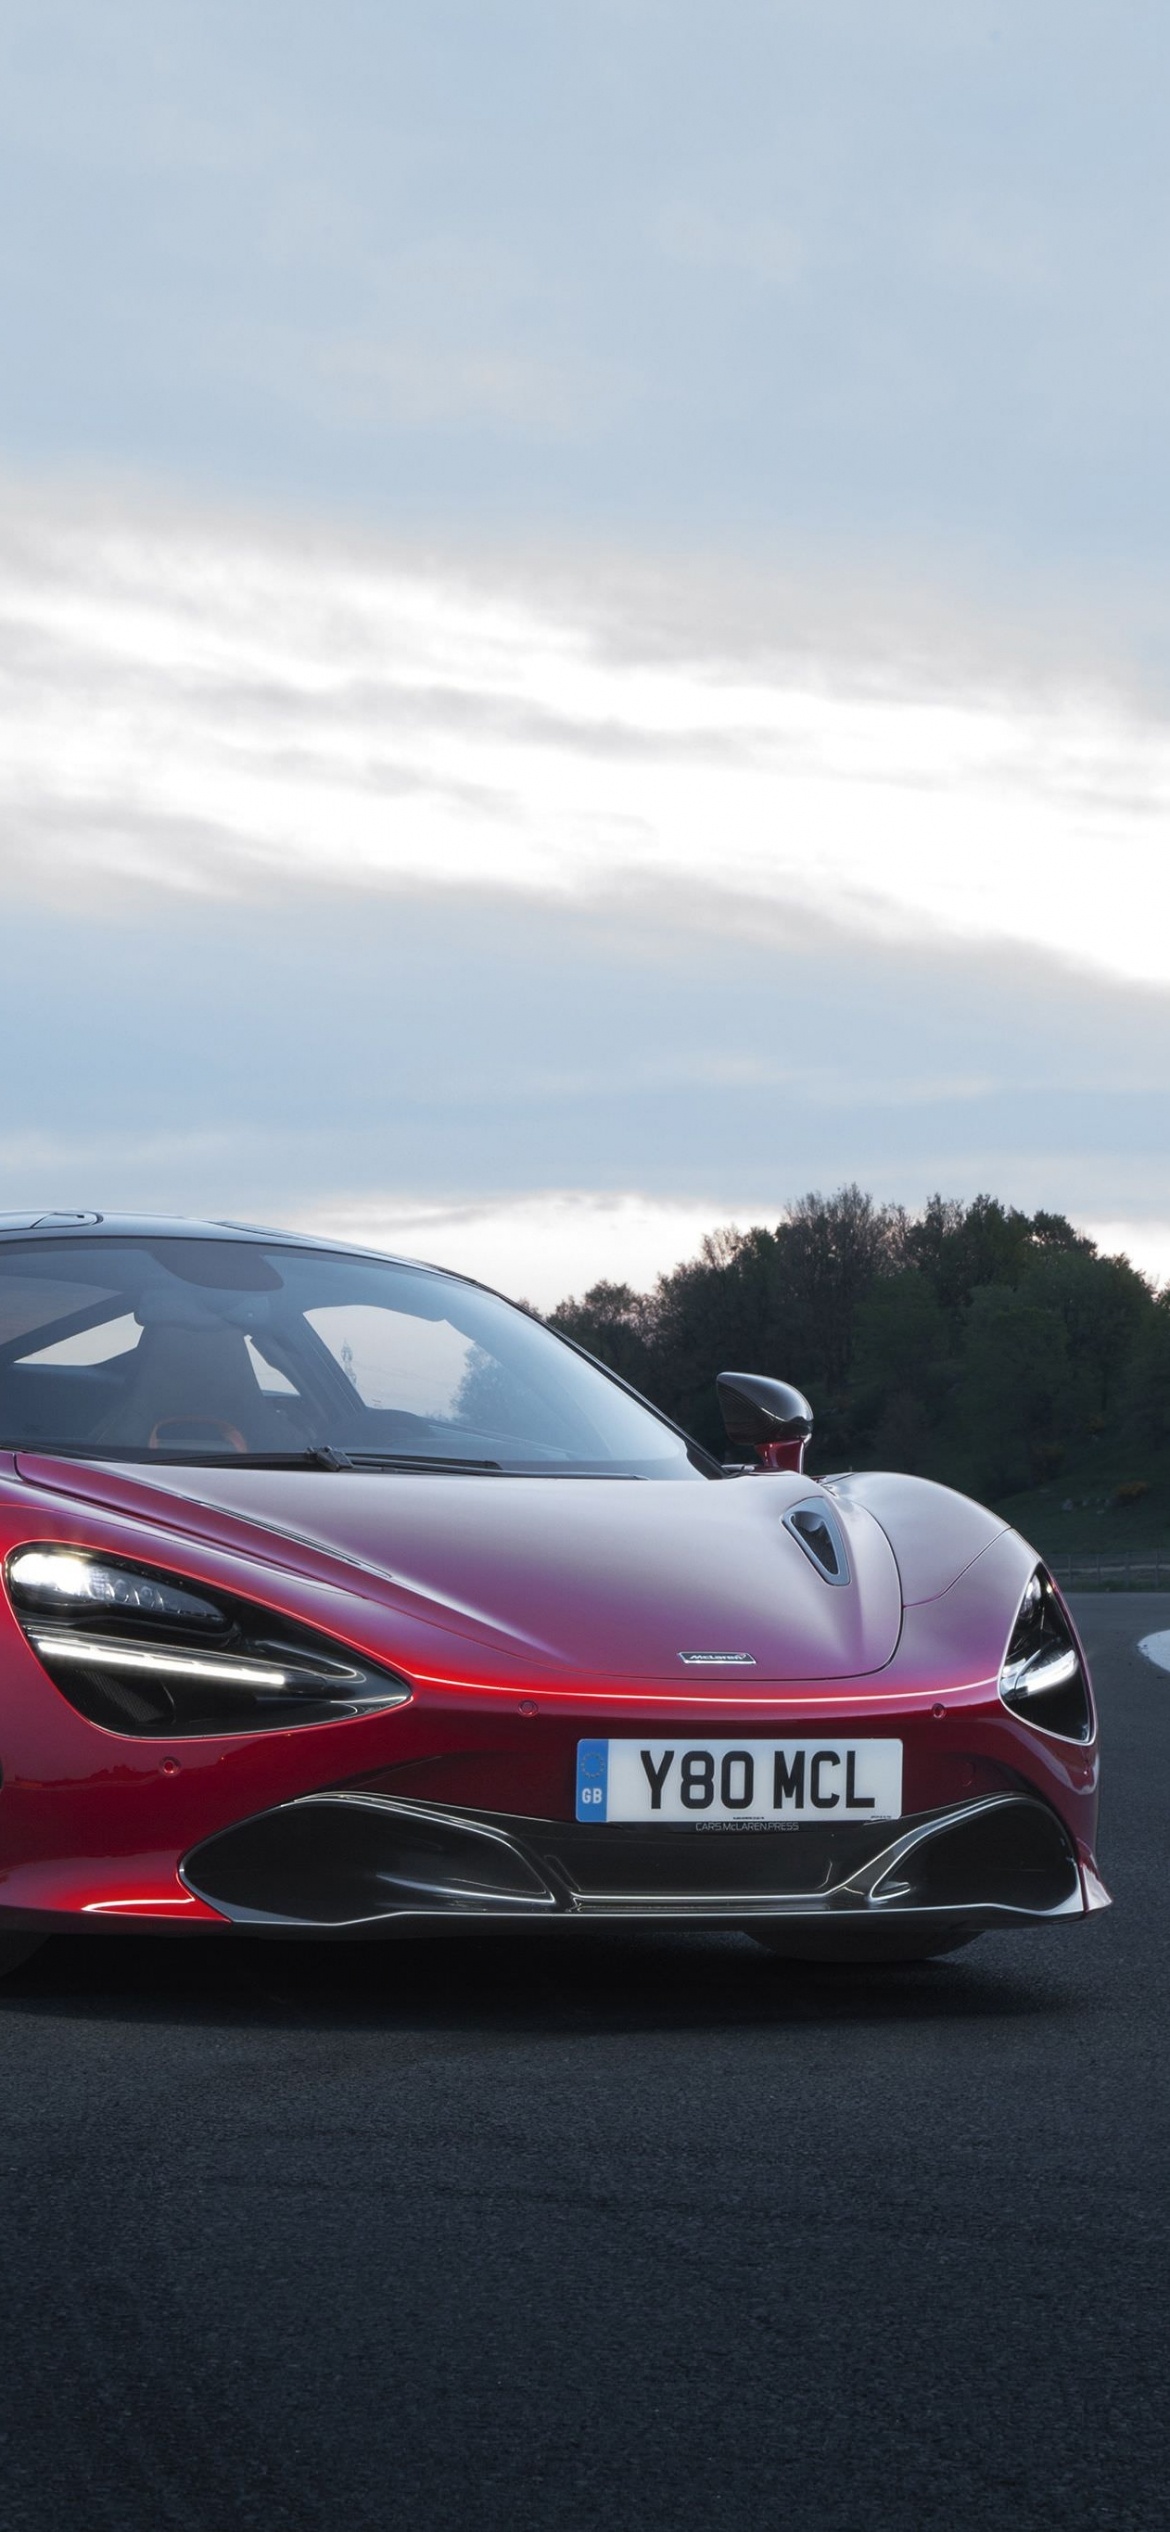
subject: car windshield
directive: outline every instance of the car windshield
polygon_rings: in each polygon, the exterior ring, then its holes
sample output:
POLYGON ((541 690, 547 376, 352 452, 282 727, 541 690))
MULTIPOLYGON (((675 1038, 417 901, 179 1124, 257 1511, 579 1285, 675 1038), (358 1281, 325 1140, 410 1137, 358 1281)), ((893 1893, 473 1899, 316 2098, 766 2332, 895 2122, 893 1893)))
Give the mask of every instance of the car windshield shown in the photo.
POLYGON ((479 1472, 686 1478, 712 1472, 701 1453, 523 1310, 442 1271, 330 1251, 225 1237, 119 1237, 0 1241, 0 1445, 107 1459, 441 1468, 479 1472))

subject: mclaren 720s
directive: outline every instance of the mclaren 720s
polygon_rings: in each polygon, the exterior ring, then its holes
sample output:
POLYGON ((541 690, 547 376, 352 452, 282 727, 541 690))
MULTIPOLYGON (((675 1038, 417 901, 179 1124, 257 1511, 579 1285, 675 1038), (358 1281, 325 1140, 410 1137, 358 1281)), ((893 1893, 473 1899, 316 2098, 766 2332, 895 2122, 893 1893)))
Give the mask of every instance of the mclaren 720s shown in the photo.
POLYGON ((221 1224, 78 1214, 0 1219, 0 1967, 12 1968, 53 1931, 355 1939, 615 1924, 741 1930, 793 1958, 885 1962, 949 1952, 980 1933, 1082 1918, 1109 1903, 1096 1868, 1097 1737, 1086 1662, 1061 1595, 1038 1557, 1000 1517, 948 1489, 902 1474, 805 1475, 810 1410, 797 1389, 755 1373, 719 1376, 730 1459, 718 1463, 618 1378, 524 1311, 460 1275, 304 1237, 221 1224))

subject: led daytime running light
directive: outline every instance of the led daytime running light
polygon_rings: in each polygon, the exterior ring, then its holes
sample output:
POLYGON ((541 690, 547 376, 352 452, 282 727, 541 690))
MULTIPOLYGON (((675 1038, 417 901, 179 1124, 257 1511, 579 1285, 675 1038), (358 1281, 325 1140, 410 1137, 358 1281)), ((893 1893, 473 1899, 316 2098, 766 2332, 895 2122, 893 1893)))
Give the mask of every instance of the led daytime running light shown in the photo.
MULTIPOLYGON (((302 1683, 291 1673, 272 1666, 260 1667, 245 1660, 163 1651, 147 1646, 127 1646, 70 1634, 32 1631, 31 1640, 40 1656, 95 1665, 219 1682, 243 1688, 285 1688, 302 1683)), ((329 1677, 312 1676, 311 1685, 327 1692, 339 1684, 329 1677)))
POLYGON ((1075 1678, 1079 1666, 1076 1652, 1070 1647, 1063 1651, 1058 1649, 1037 1653, 1021 1662, 1007 1665, 1003 1675, 1005 1691, 1015 1696, 1031 1697, 1044 1694, 1068 1684, 1075 1678))

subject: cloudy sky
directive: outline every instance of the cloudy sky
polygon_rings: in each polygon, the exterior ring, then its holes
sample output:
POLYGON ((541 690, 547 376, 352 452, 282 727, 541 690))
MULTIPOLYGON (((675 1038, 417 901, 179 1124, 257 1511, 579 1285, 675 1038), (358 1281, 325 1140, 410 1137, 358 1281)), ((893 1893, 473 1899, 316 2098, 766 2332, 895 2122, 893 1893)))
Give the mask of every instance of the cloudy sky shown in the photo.
POLYGON ((0 16, 0 835, 0 1204, 185 1210, 323 1226, 450 1260, 546 1303, 607 1273, 646 1282, 719 1220, 771 1219, 802 1190, 852 1179, 913 1205, 937 1187, 1062 1209, 1170 1273, 1170 348, 1165 125, 1170 18, 1143 0, 431 0, 425 12, 386 0, 8 0, 0 16))

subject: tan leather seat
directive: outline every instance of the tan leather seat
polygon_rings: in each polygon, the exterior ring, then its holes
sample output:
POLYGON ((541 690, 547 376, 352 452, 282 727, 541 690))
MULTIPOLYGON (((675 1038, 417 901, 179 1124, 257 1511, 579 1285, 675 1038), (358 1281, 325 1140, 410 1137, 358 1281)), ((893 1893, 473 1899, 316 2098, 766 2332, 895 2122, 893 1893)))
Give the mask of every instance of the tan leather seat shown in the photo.
POLYGON ((125 1393, 91 1438, 105 1445, 122 1442, 131 1447, 272 1450, 296 1447, 308 1438, 292 1400, 290 1409, 266 1397, 258 1385, 243 1329, 209 1319, 203 1324, 178 1325, 159 1320, 146 1325, 134 1353, 125 1393))

